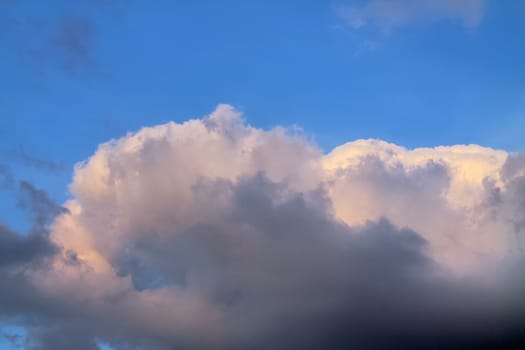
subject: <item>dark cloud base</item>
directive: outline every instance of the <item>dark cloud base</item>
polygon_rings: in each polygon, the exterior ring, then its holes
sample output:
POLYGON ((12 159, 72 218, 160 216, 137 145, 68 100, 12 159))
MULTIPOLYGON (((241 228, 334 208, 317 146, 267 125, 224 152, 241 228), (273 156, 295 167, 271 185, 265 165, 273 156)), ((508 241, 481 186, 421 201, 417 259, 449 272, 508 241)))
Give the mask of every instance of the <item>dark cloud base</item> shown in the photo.
MULTIPOLYGON (((27 273, 45 270, 48 257, 67 256, 48 240, 45 230, 22 236, 4 227, 0 231, 0 277, 3 281, 0 293, 0 315, 28 329, 27 349, 97 349, 96 339, 105 339, 118 349, 334 349, 523 349, 525 342, 525 280, 523 273, 524 260, 514 259, 499 278, 500 285, 491 287, 476 279, 464 280, 447 277, 426 254, 426 243, 416 232, 395 227, 386 220, 370 223, 356 230, 335 220, 322 190, 281 198, 283 184, 272 183, 261 174, 234 184, 227 182, 203 182, 195 191, 199 199, 217 207, 210 215, 203 215, 200 223, 175 234, 145 233, 128 247, 113 264, 122 276, 131 276, 138 291, 174 285, 191 290, 190 280, 205 279, 212 270, 217 278, 198 292, 225 312, 226 344, 204 346, 199 340, 181 341, 178 337, 154 336, 115 322, 109 322, 89 310, 89 304, 73 304, 44 296, 27 278, 27 273), (218 193, 230 196, 229 206, 213 202, 218 193)), ((42 222, 43 214, 57 215, 57 207, 46 201, 46 197, 26 183, 22 188, 29 194, 26 206, 34 212, 35 222, 42 222)))

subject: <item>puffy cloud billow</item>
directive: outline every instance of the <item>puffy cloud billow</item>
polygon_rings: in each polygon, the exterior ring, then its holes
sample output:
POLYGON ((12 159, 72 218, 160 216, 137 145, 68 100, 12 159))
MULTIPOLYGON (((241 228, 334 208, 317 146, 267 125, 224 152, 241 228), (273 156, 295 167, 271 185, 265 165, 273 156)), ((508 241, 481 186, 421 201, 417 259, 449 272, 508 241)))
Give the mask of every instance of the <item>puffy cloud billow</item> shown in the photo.
POLYGON ((525 157, 475 145, 408 149, 378 140, 361 140, 344 144, 326 155, 306 139, 283 128, 263 130, 247 126, 238 110, 223 104, 204 119, 154 126, 101 145, 92 157, 76 166, 70 190, 73 198, 61 208, 43 200, 42 194, 24 184, 37 205, 32 206, 38 226, 30 235, 22 236, 0 226, 0 276, 4 282, 0 292, 0 314, 4 320, 27 329, 26 349, 96 349, 101 341, 117 349, 394 349, 524 348, 525 342, 525 257, 522 253, 525 229, 525 157), (44 211, 55 219, 46 225, 44 211))

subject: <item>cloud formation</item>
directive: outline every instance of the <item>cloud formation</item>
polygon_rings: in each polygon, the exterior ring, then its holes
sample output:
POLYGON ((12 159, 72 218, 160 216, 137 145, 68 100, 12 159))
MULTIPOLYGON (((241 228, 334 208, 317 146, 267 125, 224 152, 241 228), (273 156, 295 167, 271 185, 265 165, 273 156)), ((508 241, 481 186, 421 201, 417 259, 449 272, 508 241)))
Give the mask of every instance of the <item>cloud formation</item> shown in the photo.
POLYGON ((368 26, 374 26, 385 32, 389 32, 397 28, 416 23, 427 22, 436 22, 446 20, 450 20, 461 21, 466 28, 472 29, 477 27, 482 20, 483 14, 484 0, 369 0, 359 3, 344 4, 339 7, 339 14, 353 29, 359 29, 368 26))
MULTIPOLYGON (((313 144, 281 127, 265 131, 247 125, 238 111, 223 104, 205 118, 147 128, 101 145, 90 159, 77 165, 70 188, 73 198, 64 205, 68 212, 46 210, 58 216, 47 227, 50 250, 33 248, 35 253, 18 254, 0 268, 10 279, 9 287, 0 293, 0 314, 29 329, 25 345, 31 349, 96 349, 100 339, 118 349, 136 348, 153 349, 389 349, 394 344, 402 349, 441 348, 517 348, 525 343, 524 258, 518 245, 524 232, 525 164, 523 156, 471 145, 410 150, 378 140, 361 140, 348 143, 325 155, 313 144), (23 264, 44 255, 45 263, 23 264)), ((34 245, 30 236, 24 237, 3 229, 0 250, 34 245)), ((41 195, 27 187, 33 201, 45 203, 41 195)), ((37 223, 39 206, 32 206, 37 223)))

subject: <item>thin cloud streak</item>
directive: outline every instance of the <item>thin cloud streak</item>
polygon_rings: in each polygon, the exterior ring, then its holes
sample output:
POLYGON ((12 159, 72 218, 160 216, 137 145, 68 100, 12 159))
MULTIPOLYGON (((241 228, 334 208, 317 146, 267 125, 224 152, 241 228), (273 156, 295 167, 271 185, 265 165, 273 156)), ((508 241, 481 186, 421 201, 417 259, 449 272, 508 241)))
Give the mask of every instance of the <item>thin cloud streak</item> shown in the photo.
POLYGON ((417 23, 429 23, 447 20, 454 20, 463 22, 464 26, 469 29, 475 29, 480 23, 483 16, 484 0, 374 0, 369 0, 362 3, 354 4, 342 4, 338 7, 337 11, 339 15, 348 25, 354 29, 361 29, 370 26, 376 27, 385 33, 389 33, 398 28, 417 23))

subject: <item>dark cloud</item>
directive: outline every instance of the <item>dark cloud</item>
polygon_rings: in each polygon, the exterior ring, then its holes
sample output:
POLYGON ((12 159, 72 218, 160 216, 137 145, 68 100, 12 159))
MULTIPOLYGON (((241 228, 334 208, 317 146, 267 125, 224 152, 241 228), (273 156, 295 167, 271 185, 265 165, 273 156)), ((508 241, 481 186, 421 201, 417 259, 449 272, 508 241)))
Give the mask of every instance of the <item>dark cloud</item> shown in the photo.
POLYGON ((33 330, 29 333, 28 340, 26 343, 26 349, 31 350, 45 350, 52 349, 63 350, 67 349, 90 350, 100 350, 94 338, 91 337, 85 333, 85 330, 79 330, 74 327, 57 328, 47 327, 41 327, 33 330))
POLYGON ((508 220, 512 223, 516 239, 515 243, 518 252, 525 252, 525 155, 515 155, 510 157, 509 157, 502 170, 502 177, 507 180, 507 187, 503 195, 507 197, 503 200, 511 205, 507 206, 508 220))
MULTIPOLYGON (((20 182, 21 206, 31 212, 35 228, 25 237, 5 228, 0 229, 0 278, 5 284, 0 290, 0 316, 28 329, 25 348, 43 350, 96 349, 99 338, 119 349, 253 350, 434 349, 522 349, 525 345, 525 291, 525 256, 515 254, 468 276, 452 274, 430 257, 428 242, 415 230, 396 226, 384 218, 353 228, 334 217, 332 202, 323 186, 298 193, 285 181, 270 181, 263 172, 233 180, 201 178, 189 191, 199 215, 186 226, 173 221, 171 211, 152 210, 155 220, 122 228, 125 232, 118 245, 102 240, 99 248, 122 280, 131 279, 130 289, 105 290, 93 300, 78 295, 77 285, 93 271, 76 253, 62 250, 49 242, 46 228, 54 216, 63 214, 65 210, 28 182, 20 182), (205 319, 188 328, 167 319, 160 303, 154 314, 165 327, 158 329, 137 317, 144 309, 133 309, 152 292, 177 290, 195 297, 201 303, 221 312, 220 338, 210 343, 208 324, 205 319), (51 257, 72 267, 78 280, 66 280, 66 293, 53 295, 44 292, 29 276, 46 278, 51 257)), ((429 163, 419 171, 408 173, 401 167, 386 168, 374 157, 362 161, 363 176, 378 182, 386 200, 396 204, 387 193, 389 187, 434 198, 449 180, 447 169, 439 164, 429 163)), ((506 216, 512 225, 523 219, 525 191, 525 162, 520 158, 510 158, 501 172, 506 188, 497 189, 495 184, 485 184, 490 194, 487 206, 497 203, 495 215, 506 216)), ((87 286, 96 289, 115 280, 101 279, 87 286)), ((191 307, 182 317, 200 320, 191 307)))
MULTIPOLYGON (((122 275, 130 274, 138 290, 154 289, 174 285, 192 290, 226 311, 231 341, 225 348, 234 349, 353 349, 490 348, 523 345, 525 308, 518 295, 525 291, 525 279, 513 274, 502 277, 501 286, 492 286, 479 280, 470 281, 447 277, 427 255, 425 241, 414 231, 396 228, 386 220, 368 224, 358 229, 352 229, 334 219, 321 192, 293 195, 282 201, 282 188, 260 176, 245 180, 235 186, 224 182, 203 184, 194 190, 207 204, 227 193, 232 193, 231 206, 215 208, 220 212, 181 232, 148 232, 124 250, 115 264, 122 275), (514 295, 510 298, 506 293, 511 281, 514 295)), ((171 339, 160 340, 159 350, 181 346, 175 336, 171 339)), ((193 344, 190 349, 206 348, 193 344)), ((522 266, 523 261, 517 261, 515 266, 522 266)))
POLYGON ((36 261, 43 257, 53 254, 55 251, 55 246, 50 242, 45 234, 35 232, 25 236, 11 231, 9 228, 2 225, 0 228, 0 267, 15 264, 23 264, 36 261))
POLYGON ((8 154, 12 160, 20 162, 25 165, 31 167, 48 172, 54 173, 59 172, 63 170, 63 166, 53 160, 40 158, 34 155, 28 154, 23 148, 19 148, 16 150, 8 153, 8 154))
MULTIPOLYGON (((199 295, 225 312, 226 343, 204 346, 197 340, 183 342, 175 332, 172 337, 142 333, 123 322, 105 321, 105 311, 89 310, 90 304, 70 304, 66 301, 46 300, 32 287, 15 294, 13 286, 27 286, 27 281, 10 278, 10 287, 0 293, 3 305, 18 305, 18 310, 32 311, 47 320, 29 329, 27 349, 96 349, 96 337, 105 338, 118 348, 181 349, 399 349, 493 349, 518 348, 523 345, 525 303, 521 297, 525 291, 525 281, 519 269, 525 266, 521 260, 512 261, 512 269, 503 269, 496 285, 477 279, 465 280, 446 276, 426 254, 426 243, 416 232, 395 227, 387 221, 371 222, 357 229, 352 229, 334 219, 322 190, 283 196, 285 185, 272 183, 259 174, 235 185, 225 181, 203 182, 194 189, 198 199, 215 208, 199 222, 180 232, 147 232, 124 250, 114 262, 122 275, 131 275, 139 291, 175 285, 199 295), (229 195, 228 206, 218 199, 229 195), (44 305, 55 305, 51 311, 44 305)), ((12 264, 33 260, 50 252, 49 247, 30 238, 17 238, 14 233, 4 230, 0 246, 22 254, 0 255, 12 264)), ((43 207, 55 208, 41 192, 26 184, 25 190, 36 204, 33 209, 38 217, 43 207)))
POLYGON ((35 188, 32 184, 22 180, 16 194, 20 197, 20 206, 31 213, 31 230, 24 234, 16 232, 4 225, 0 225, 0 319, 2 323, 35 329, 35 335, 30 331, 31 343, 26 343, 26 336, 15 334, 4 334, 5 338, 9 340, 14 349, 66 349, 67 347, 58 348, 54 347, 51 336, 43 334, 42 330, 54 319, 66 319, 69 307, 64 301, 49 297, 42 293, 31 280, 31 276, 35 276, 48 269, 51 262, 61 252, 61 248, 54 244, 49 237, 48 224, 58 215, 65 213, 65 210, 52 201, 45 192, 35 188))
POLYGON ((49 198, 45 192, 36 188, 30 183, 26 181, 21 181, 18 193, 19 199, 18 204, 20 208, 28 210, 31 215, 32 229, 25 235, 15 232, 5 225, 0 224, 0 267, 5 266, 17 265, 21 266, 30 263, 37 262, 42 258, 52 255, 57 252, 57 247, 49 240, 48 233, 48 224, 58 215, 67 213, 67 210, 58 205, 49 198))
POLYGON ((97 71, 99 67, 98 60, 94 53, 98 43, 98 35, 97 31, 98 27, 96 18, 97 16, 108 17, 114 22, 122 17, 123 10, 125 7, 125 2, 117 0, 87 0, 78 2, 75 12, 68 13, 60 18, 56 23, 49 35, 48 40, 51 51, 55 56, 60 58, 63 67, 65 71, 72 75, 78 75, 79 72, 87 70, 91 72, 97 71))
POLYGON ((92 21, 87 18, 76 16, 69 16, 61 19, 55 31, 50 38, 50 45, 62 59, 62 64, 67 71, 74 74, 80 68, 91 68, 94 64, 94 60, 92 52, 94 37, 94 27, 92 21))
MULTIPOLYGON (((15 192, 19 198, 18 205, 20 208, 28 210, 31 215, 32 228, 29 233, 23 235, 15 232, 5 225, 0 223, 0 267, 16 265, 23 266, 29 263, 39 262, 44 257, 52 255, 56 252, 57 248, 54 244, 50 242, 48 235, 48 225, 56 216, 67 212, 67 210, 58 205, 48 197, 45 192, 36 188, 30 183, 26 181, 20 181, 18 191, 15 192)), ((7 178, 9 184, 4 188, 15 191, 13 186, 14 180, 7 167, 0 167, 0 174, 7 178)))
POLYGON ((0 278, 2 285, 0 289, 0 321, 16 324, 22 319, 33 322, 42 317, 54 314, 54 304, 39 292, 30 281, 29 276, 48 267, 51 260, 60 250, 49 238, 46 222, 50 222, 58 212, 52 208, 59 208, 43 192, 36 189, 28 182, 21 182, 20 194, 24 196, 24 206, 32 212, 33 223, 30 232, 23 234, 16 232, 4 225, 0 225, 0 278))
POLYGON ((41 229, 51 222, 53 218, 60 214, 67 213, 66 209, 58 205, 52 200, 48 196, 44 191, 36 188, 30 183, 26 181, 20 181, 20 194, 18 203, 19 207, 29 210, 31 214, 33 223, 36 228, 41 229))
POLYGON ((493 182, 485 181, 484 185, 488 193, 487 198, 487 206, 489 210, 489 215, 501 218, 510 225, 514 236, 511 240, 512 244, 511 251, 521 253, 525 252, 525 155, 521 154, 514 154, 509 156, 502 168, 500 174, 505 185, 504 188, 493 182))
POLYGON ((75 78, 84 77, 87 71, 92 77, 94 73, 99 73, 99 58, 95 54, 98 42, 98 20, 108 18, 114 22, 121 17, 126 2, 114 0, 88 0, 72 2, 64 1, 54 1, 52 5, 60 15, 55 17, 45 13, 35 13, 30 5, 20 13, 16 1, 8 1, 0 2, 0 6, 5 3, 7 11, 0 13, 0 36, 7 38, 6 43, 19 53, 22 62, 36 66, 39 72, 42 68, 58 67, 70 76, 75 78))

